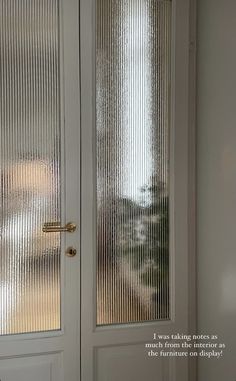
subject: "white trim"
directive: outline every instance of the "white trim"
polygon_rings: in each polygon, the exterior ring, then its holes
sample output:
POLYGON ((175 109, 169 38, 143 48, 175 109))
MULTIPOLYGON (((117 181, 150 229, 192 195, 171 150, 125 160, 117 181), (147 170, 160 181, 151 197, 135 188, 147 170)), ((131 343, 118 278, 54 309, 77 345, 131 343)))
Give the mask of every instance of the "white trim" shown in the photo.
MULTIPOLYGON (((60 65, 59 69, 60 71, 60 87, 59 91, 60 101, 60 117, 61 137, 60 135, 61 143, 61 154, 60 158, 61 180, 61 184, 63 184, 61 187, 61 201, 60 205, 61 209, 61 224, 65 224, 66 195, 65 186, 66 177, 65 170, 66 172, 65 163, 65 114, 64 86, 65 77, 64 79, 64 33, 63 10, 63 0, 59 0, 59 43, 60 65)), ((61 249, 61 261, 60 265, 61 269, 61 282, 60 286, 61 298, 61 329, 64 333, 64 309, 65 305, 64 284, 64 275, 65 271, 64 260, 62 253, 64 253, 66 247, 65 242, 65 238, 61 233, 60 237, 61 249)))
MULTIPOLYGON (((188 244, 189 256, 189 331, 192 335, 197 333, 197 278, 196 271, 197 273, 196 254, 196 227, 197 223, 196 216, 196 143, 196 135, 196 50, 197 28, 197 0, 190 0, 189 25, 190 42, 189 43, 189 142, 188 140, 189 148, 189 166, 188 170, 189 174, 189 207, 188 224, 189 230, 188 234, 189 242, 188 244)), ((197 358, 191 358, 189 361, 189 380, 194 381, 198 380, 197 358)))
POLYGON ((72 221, 77 225, 77 229, 73 234, 65 233, 65 241, 66 247, 71 246, 77 248, 77 255, 71 259, 62 253, 64 259, 65 273, 65 302, 64 313, 66 326, 64 327, 65 333, 64 358, 65 370, 65 381, 79 381, 80 347, 79 342, 80 320, 80 215, 80 87, 79 64, 79 0, 64 0, 63 18, 64 22, 64 76, 65 126, 66 176, 65 180, 66 188, 66 222, 72 221))

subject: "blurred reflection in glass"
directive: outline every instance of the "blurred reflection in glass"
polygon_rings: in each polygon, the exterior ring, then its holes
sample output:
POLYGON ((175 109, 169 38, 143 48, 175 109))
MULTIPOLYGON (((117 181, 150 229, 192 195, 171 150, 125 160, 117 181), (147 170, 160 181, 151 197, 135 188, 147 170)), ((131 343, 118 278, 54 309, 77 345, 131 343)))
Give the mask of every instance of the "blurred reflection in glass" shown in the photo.
POLYGON ((171 62, 170 58, 171 38, 171 1, 137 0, 97 0, 96 71, 96 107, 97 117, 96 121, 97 143, 97 325, 165 319, 169 319, 169 210, 168 206, 169 190, 169 136, 170 114, 170 76, 171 62))
POLYGON ((60 329, 60 237, 57 233, 48 235, 42 232, 42 225, 48 221, 61 221, 60 192, 60 116, 59 75, 59 9, 58 0, 42 1, 34 1, 0 0, 0 153, 1 194, 0 213, 1 218, 0 265, 0 335, 60 329))

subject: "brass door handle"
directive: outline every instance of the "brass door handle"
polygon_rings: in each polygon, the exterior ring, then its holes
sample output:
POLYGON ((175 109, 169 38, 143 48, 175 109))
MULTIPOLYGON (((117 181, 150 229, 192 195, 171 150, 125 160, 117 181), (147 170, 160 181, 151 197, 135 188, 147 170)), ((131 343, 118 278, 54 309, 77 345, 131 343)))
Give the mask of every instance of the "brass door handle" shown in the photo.
POLYGON ((75 224, 71 222, 68 223, 64 226, 60 226, 60 223, 58 222, 48 222, 43 225, 42 231, 46 233, 63 232, 69 232, 71 233, 75 231, 76 229, 76 224, 75 224))

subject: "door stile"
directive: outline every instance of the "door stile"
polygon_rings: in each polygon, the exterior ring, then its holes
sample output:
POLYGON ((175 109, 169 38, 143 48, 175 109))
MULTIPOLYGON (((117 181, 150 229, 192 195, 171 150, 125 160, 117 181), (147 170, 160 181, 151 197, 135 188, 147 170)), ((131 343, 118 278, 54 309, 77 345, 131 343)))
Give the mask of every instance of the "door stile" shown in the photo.
POLYGON ((65 125, 65 188, 66 192, 65 197, 65 221, 74 221, 77 227, 74 233, 65 234, 65 250, 69 247, 75 248, 77 252, 73 258, 66 257, 65 252, 61 252, 64 257, 65 275, 65 285, 64 308, 65 324, 64 328, 66 336, 65 345, 64 360, 66 365, 65 374, 65 380, 72 380, 76 381, 80 380, 79 372, 80 364, 80 260, 80 231, 81 227, 80 214, 80 89, 79 66, 79 0, 69 0, 63 1, 62 19, 64 35, 63 46, 64 68, 64 118, 61 123, 65 125))

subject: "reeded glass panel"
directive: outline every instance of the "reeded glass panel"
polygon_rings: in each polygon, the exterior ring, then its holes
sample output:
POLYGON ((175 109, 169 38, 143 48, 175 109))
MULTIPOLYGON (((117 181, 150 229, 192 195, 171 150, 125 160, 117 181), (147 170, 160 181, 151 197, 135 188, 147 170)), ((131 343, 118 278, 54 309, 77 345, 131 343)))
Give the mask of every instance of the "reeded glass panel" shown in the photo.
POLYGON ((96 59, 96 130, 97 180, 97 325, 147 321, 161 319, 169 319, 169 149, 171 45, 171 1, 145 0, 97 0, 96 59))
POLYGON ((60 329, 60 237, 58 233, 48 234, 42 232, 42 225, 48 221, 60 221, 60 129, 59 106, 59 33, 58 0, 0 0, 0 166, 1 176, 0 227, 1 231, 0 252, 0 335, 60 329))

